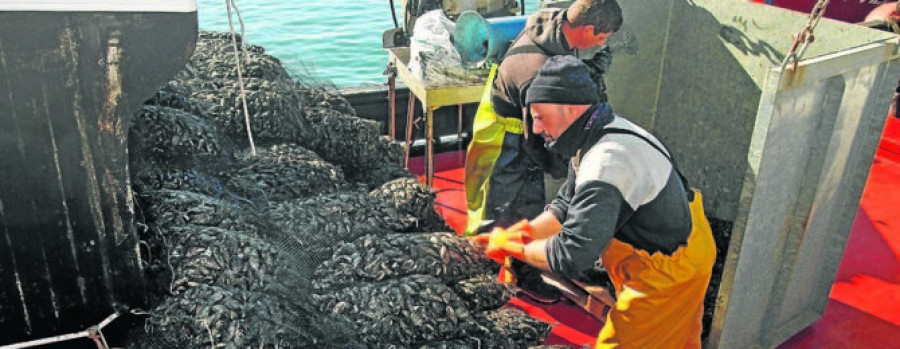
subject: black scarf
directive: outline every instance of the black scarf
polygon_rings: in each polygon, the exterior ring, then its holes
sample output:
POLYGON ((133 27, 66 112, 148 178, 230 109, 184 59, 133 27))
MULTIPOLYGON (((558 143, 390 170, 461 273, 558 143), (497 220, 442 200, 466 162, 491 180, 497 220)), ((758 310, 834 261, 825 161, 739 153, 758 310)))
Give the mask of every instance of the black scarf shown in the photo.
POLYGON ((580 116, 559 136, 557 140, 547 143, 548 149, 565 157, 570 158, 575 156, 579 150, 590 147, 603 136, 603 130, 606 125, 613 121, 614 115, 611 108, 608 103, 600 103, 590 107, 580 116))

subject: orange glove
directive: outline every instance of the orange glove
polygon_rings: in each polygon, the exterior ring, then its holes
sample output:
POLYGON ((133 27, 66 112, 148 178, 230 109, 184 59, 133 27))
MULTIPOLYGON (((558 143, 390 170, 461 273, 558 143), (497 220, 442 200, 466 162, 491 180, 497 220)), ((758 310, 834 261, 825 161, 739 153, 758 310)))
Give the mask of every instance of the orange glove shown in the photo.
POLYGON ((475 235, 471 240, 478 246, 486 246, 485 251, 487 256, 501 264, 504 264, 505 257, 509 256, 519 259, 524 259, 524 245, 532 240, 532 235, 531 228, 527 220, 523 220, 506 229, 497 227, 489 234, 475 235))

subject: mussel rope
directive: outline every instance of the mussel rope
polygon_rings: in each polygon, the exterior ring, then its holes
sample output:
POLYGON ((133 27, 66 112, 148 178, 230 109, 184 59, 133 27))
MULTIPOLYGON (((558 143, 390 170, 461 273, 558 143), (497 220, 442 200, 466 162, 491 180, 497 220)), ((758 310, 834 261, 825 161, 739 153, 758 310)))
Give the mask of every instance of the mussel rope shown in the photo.
POLYGON ((252 155, 257 156, 255 145, 250 125, 249 114, 246 99, 246 93, 242 73, 240 52, 247 52, 244 49, 244 43, 246 40, 243 21, 239 11, 233 0, 225 0, 228 15, 228 19, 235 56, 238 77, 242 104, 245 122, 252 155), (240 23, 242 40, 240 50, 239 50, 236 39, 236 35, 232 19, 232 7, 237 14, 240 23))

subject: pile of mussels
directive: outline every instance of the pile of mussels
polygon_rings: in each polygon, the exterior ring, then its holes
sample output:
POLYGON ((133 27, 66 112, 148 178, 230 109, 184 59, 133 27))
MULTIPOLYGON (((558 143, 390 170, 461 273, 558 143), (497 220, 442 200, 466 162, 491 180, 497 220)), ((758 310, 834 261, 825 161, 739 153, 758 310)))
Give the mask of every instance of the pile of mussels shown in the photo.
POLYGON ((512 294, 493 279, 498 267, 453 233, 434 210, 434 194, 401 167, 402 145, 380 136, 378 123, 359 118, 346 100, 319 86, 304 85, 292 79, 277 60, 252 44, 241 57, 249 121, 245 119, 230 34, 202 32, 189 64, 132 117, 129 146, 130 164, 143 263, 153 293, 152 306, 144 311, 142 326, 130 330, 128 348, 524 348, 542 343, 550 326, 504 305, 512 294), (248 122, 257 151, 249 150, 248 122))

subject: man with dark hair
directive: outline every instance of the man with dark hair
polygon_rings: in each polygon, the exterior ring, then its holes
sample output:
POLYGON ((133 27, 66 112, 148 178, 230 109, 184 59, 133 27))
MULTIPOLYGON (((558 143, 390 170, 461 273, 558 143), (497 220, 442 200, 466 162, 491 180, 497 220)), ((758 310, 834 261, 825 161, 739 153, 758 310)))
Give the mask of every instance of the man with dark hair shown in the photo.
MULTIPOLYGON (((610 35, 622 26, 622 11, 616 0, 576 0, 568 9, 544 9, 532 14, 523 30, 511 45, 499 67, 491 75, 474 123, 473 138, 467 152, 465 181, 468 219, 466 231, 467 235, 473 235, 486 220, 492 220, 496 226, 507 226, 524 218, 532 217, 540 212, 545 204, 544 191, 544 171, 557 178, 565 176, 567 160, 544 149, 544 141, 530 132, 530 116, 524 108, 527 89, 537 71, 551 55, 576 55, 577 51, 602 46, 610 35)), ((593 77, 599 86, 597 90, 598 98, 605 100, 605 88, 600 77, 605 71, 611 61, 611 51, 606 48, 587 61, 594 68, 593 77)))
POLYGON ((572 159, 566 182, 546 211, 529 221, 520 223, 509 229, 497 228, 488 235, 478 235, 473 240, 483 246, 488 256, 502 263, 511 256, 537 268, 573 279, 599 261, 605 267, 614 286, 616 299, 598 336, 595 348, 699 348, 702 328, 703 303, 716 255, 715 245, 699 192, 690 188, 678 169, 668 149, 650 133, 627 120, 613 114, 610 106, 598 100, 586 64, 570 56, 555 56, 548 60, 531 83, 525 100, 534 120, 533 131, 547 141, 551 151, 572 159))

